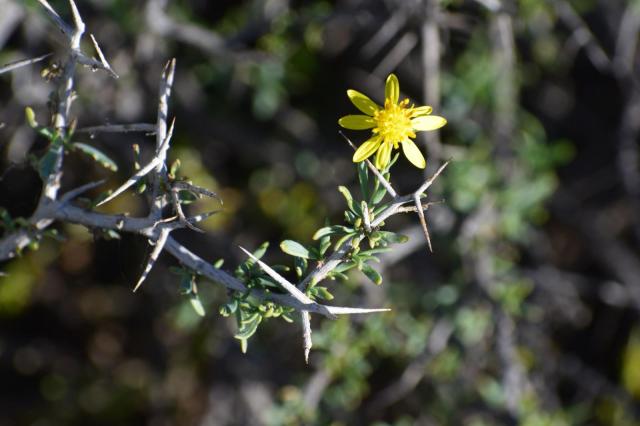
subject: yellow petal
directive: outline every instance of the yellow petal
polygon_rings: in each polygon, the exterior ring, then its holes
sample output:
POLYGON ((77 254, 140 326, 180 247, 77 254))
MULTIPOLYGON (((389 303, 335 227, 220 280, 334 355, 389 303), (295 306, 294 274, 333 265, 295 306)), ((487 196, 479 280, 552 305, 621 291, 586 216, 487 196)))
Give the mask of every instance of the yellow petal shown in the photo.
POLYGON ((381 170, 389 163, 391 155, 392 148, 392 144, 388 142, 384 142, 378 150, 375 161, 375 167, 381 170))
POLYGON ((390 100, 393 104, 397 104, 399 97, 400 90, 399 89, 399 82, 395 74, 390 74, 386 80, 385 91, 385 100, 390 100))
POLYGON ((373 116, 374 114, 380 107, 376 104, 367 96, 353 89, 350 89, 346 91, 348 96, 352 102, 359 110, 368 115, 373 116))
POLYGON ((431 114, 432 110, 432 107, 428 106, 421 106, 419 107, 414 107, 412 111, 411 116, 412 118, 417 117, 423 116, 431 114))
POLYGON ((415 130, 422 131, 429 131, 438 129, 444 126, 447 122, 445 118, 438 116, 434 116, 428 115, 426 116, 418 117, 411 120, 412 125, 415 130))
POLYGON ((372 117, 364 115, 348 115, 339 119, 338 124, 345 128, 353 130, 362 130, 369 129, 375 127, 376 123, 372 117))
POLYGON ((411 139, 407 139, 402 142, 402 147, 404 154, 411 163, 417 167, 423 169, 426 167, 426 162, 424 156, 414 142, 411 139))
POLYGON ((352 161, 357 163, 362 161, 366 159, 372 155, 378 148, 382 139, 378 136, 375 136, 362 144, 356 151, 353 156, 352 161))

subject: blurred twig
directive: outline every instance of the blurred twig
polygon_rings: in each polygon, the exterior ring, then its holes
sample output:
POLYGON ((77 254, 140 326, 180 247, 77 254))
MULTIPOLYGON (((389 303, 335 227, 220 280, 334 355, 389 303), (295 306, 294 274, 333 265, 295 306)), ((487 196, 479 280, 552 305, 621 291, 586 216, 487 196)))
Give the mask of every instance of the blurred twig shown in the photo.
POLYGON ((609 271, 624 284, 634 305, 636 310, 640 310, 640 262, 635 253, 628 248, 625 244, 615 239, 611 231, 611 224, 606 216, 598 215, 591 209, 577 203, 570 193, 561 192, 556 195, 551 205, 552 210, 557 217, 569 226, 577 229, 585 240, 593 258, 600 266, 609 271))
POLYGON ((565 0, 560 0, 552 2, 561 20, 568 26, 572 33, 568 43, 575 45, 576 48, 584 48, 586 53, 593 65, 601 71, 606 73, 611 68, 611 61, 609 57, 601 46, 597 39, 587 25, 580 16, 573 8, 571 4, 565 0))
POLYGON ((414 11, 417 4, 417 1, 402 1, 394 12, 380 27, 367 43, 362 47, 360 51, 363 56, 368 59, 378 54, 380 50, 396 36, 406 24, 409 18, 414 11))
POLYGON ((635 212, 634 219, 634 230, 637 243, 640 244, 640 219, 637 214, 640 214, 640 153, 637 139, 640 134, 640 86, 631 84, 632 86, 625 105, 619 131, 619 137, 617 155, 618 170, 625 189, 629 197, 629 201, 635 212))
POLYGON ((185 22, 179 22, 166 13, 165 9, 169 0, 148 0, 146 4, 146 22, 150 29, 163 37, 173 38, 182 42, 193 46, 208 54, 218 58, 245 59, 249 59, 253 61, 258 61, 268 57, 263 53, 258 51, 246 50, 235 50, 230 48, 226 40, 221 36, 215 32, 197 25, 185 22))
POLYGON ((395 43, 388 53, 381 60, 373 71, 373 73, 381 77, 386 76, 399 66, 399 64, 404 61, 417 44, 418 40, 417 36, 411 32, 404 33, 399 41, 395 43))
POLYGON ((613 58, 613 64, 617 75, 630 75, 633 71, 635 58, 638 46, 638 34, 640 31, 640 9, 636 3, 630 1, 622 15, 621 22, 619 26, 619 31, 616 39, 615 54, 613 58))
POLYGON ((496 91, 495 95, 496 103, 493 127, 493 137, 496 147, 496 153, 500 160, 499 164, 505 177, 507 179, 512 172, 514 148, 511 146, 513 142, 514 130, 516 123, 517 100, 518 93, 515 78, 516 69, 515 46, 513 31, 513 24, 511 16, 506 11, 501 11, 491 16, 491 43, 494 71, 496 75, 496 91))
MULTIPOLYGON (((425 105, 430 105, 434 110, 438 110, 440 105, 440 66, 441 44, 439 28, 440 6, 437 0, 423 0, 424 8, 424 17, 421 28, 421 35, 422 49, 421 53, 422 65, 422 89, 425 105)), ((428 152, 430 168, 435 168, 439 167, 442 156, 442 149, 439 135, 439 131, 431 131, 422 133, 428 152)))
POLYGON ((445 349, 454 330, 453 326, 447 319, 441 319, 436 323, 431 332, 427 343, 423 351, 411 361, 397 380, 392 383, 375 394, 367 406, 367 411, 370 418, 376 418, 387 407, 403 399, 412 392, 425 376, 427 363, 445 349))

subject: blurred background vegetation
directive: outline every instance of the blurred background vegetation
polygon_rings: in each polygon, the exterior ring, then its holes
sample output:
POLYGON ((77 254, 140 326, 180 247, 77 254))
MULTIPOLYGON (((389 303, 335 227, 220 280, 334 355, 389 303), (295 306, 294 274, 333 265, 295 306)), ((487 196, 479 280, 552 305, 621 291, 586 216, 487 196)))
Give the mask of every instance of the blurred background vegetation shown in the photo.
MULTIPOLYGON (((445 201, 427 211, 435 252, 429 253, 415 216, 395 217, 389 226, 411 239, 382 258, 383 285, 377 287, 356 272, 348 283, 329 285, 340 304, 392 307, 391 313, 331 321, 314 318, 314 345, 309 366, 304 364, 299 324, 265 323, 251 342, 246 356, 240 352, 233 321, 217 314, 226 294, 220 286, 202 284, 199 290, 208 315, 201 319, 179 291, 179 277, 168 272, 176 262, 165 254, 137 295, 130 292, 151 249, 144 238, 124 235, 118 241, 98 238, 79 225, 57 224, 65 240, 44 239, 39 248, 1 266, 0 289, 0 425, 399 425, 640 425, 640 170, 637 150, 640 115, 638 36, 640 28, 640 3, 636 0, 216 0, 80 0, 79 9, 120 79, 82 69, 78 73, 78 98, 72 110, 80 126, 154 121, 158 80, 165 61, 175 56, 178 64, 171 107, 177 121, 171 156, 182 161, 182 169, 195 183, 220 193, 225 211, 204 223, 207 234, 179 231, 176 237, 210 262, 222 257, 231 272, 244 257, 236 246, 254 247, 269 240, 268 262, 283 258, 276 245, 286 237, 307 243, 326 219, 339 224, 344 204, 336 185, 357 186, 350 148, 338 134, 337 118, 353 111, 344 90, 354 88, 381 102, 386 75, 395 71, 406 96, 450 120, 442 132, 420 139, 431 172, 447 158, 453 161, 430 194, 445 201)), ((32 106, 42 123, 49 117, 47 102, 53 85, 40 75, 45 63, 0 76, 0 205, 14 217, 31 215, 39 196, 40 182, 27 157, 42 152, 43 142, 23 120, 25 106, 32 106)), ((0 0, 0 64, 61 49, 61 36, 34 1, 0 0)), ((75 153, 66 158, 64 188, 103 178, 112 189, 132 173, 134 159, 131 144, 140 144, 144 156, 153 152, 153 140, 144 135, 97 135, 81 140, 101 149, 119 164, 116 174, 75 153)), ((393 175, 399 192, 410 192, 425 176, 402 158, 393 175)), ((128 194, 108 205, 105 211, 144 214, 144 199, 128 194)), ((66 1, 50 1, 64 18, 70 18, 66 1)), ((216 209, 214 201, 197 203, 191 211, 216 209)), ((358 144, 364 137, 356 132, 348 135, 358 144)))

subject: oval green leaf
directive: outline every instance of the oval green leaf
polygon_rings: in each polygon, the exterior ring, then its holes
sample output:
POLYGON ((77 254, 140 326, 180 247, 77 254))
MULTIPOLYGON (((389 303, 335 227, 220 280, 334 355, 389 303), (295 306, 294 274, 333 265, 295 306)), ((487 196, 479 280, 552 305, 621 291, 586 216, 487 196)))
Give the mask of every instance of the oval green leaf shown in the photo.
POLYGON ((310 258, 310 254, 308 250, 298 242, 291 240, 285 240, 280 243, 280 247, 282 251, 292 256, 308 259, 310 258))
POLYGON ((375 284, 378 285, 382 284, 382 277, 379 272, 378 272, 370 266, 367 264, 363 264, 361 269, 364 274, 375 284))
POLYGON ((117 164, 101 151, 94 147, 80 142, 76 142, 72 144, 73 149, 77 150, 87 155, 97 162, 105 168, 114 172, 118 170, 117 164))

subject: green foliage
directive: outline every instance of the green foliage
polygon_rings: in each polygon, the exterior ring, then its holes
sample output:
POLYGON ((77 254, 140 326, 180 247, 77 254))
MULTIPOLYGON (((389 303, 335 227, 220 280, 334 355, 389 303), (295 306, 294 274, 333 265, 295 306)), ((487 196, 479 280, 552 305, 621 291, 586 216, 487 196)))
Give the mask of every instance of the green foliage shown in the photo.
POLYGON ((280 247, 282 251, 292 256, 307 259, 311 258, 310 252, 303 246, 299 243, 295 241, 291 240, 286 240, 281 242, 280 247))
MULTIPOLYGON (((384 278, 367 262, 378 261, 376 256, 389 250, 389 245, 405 242, 408 238, 393 232, 382 230, 383 223, 376 227, 367 226, 389 205, 380 204, 386 191, 376 178, 370 179, 367 167, 358 163, 357 172, 362 199, 356 200, 349 189, 343 186, 337 187, 345 200, 347 208, 344 213, 345 225, 327 225, 315 231, 312 238, 316 243, 306 246, 294 240, 285 240, 280 243, 281 250, 293 258, 293 266, 273 265, 273 269, 280 272, 294 271, 297 280, 302 280, 309 271, 309 260, 319 265, 324 264, 330 255, 329 250, 332 244, 334 252, 343 250, 344 254, 338 265, 327 274, 328 279, 345 281, 349 278, 345 273, 352 269, 360 270, 371 282, 379 286, 384 278), (368 242, 369 249, 362 250, 360 244, 365 238, 368 242)), ((240 341, 242 352, 246 351, 248 341, 256 332, 264 319, 272 317, 281 317, 290 322, 291 309, 268 301, 264 302, 252 296, 252 291, 259 290, 268 296, 269 293, 284 293, 284 291, 253 259, 249 258, 239 265, 234 274, 248 287, 246 293, 232 292, 230 296, 231 301, 220 308, 220 314, 227 317, 235 314, 238 330, 235 336, 240 341)), ((319 286, 317 281, 312 280, 304 291, 313 300, 331 300, 335 297, 326 286, 319 286)), ((261 259, 266 253, 268 245, 265 241, 253 254, 257 259, 261 259)), ((386 179, 390 178, 389 168, 397 161, 397 155, 383 172, 386 179)))
POLYGON ((110 158, 100 150, 92 146, 79 142, 72 142, 71 145, 72 150, 78 151, 82 153, 87 155, 103 167, 115 173, 118 169, 117 164, 110 158))

